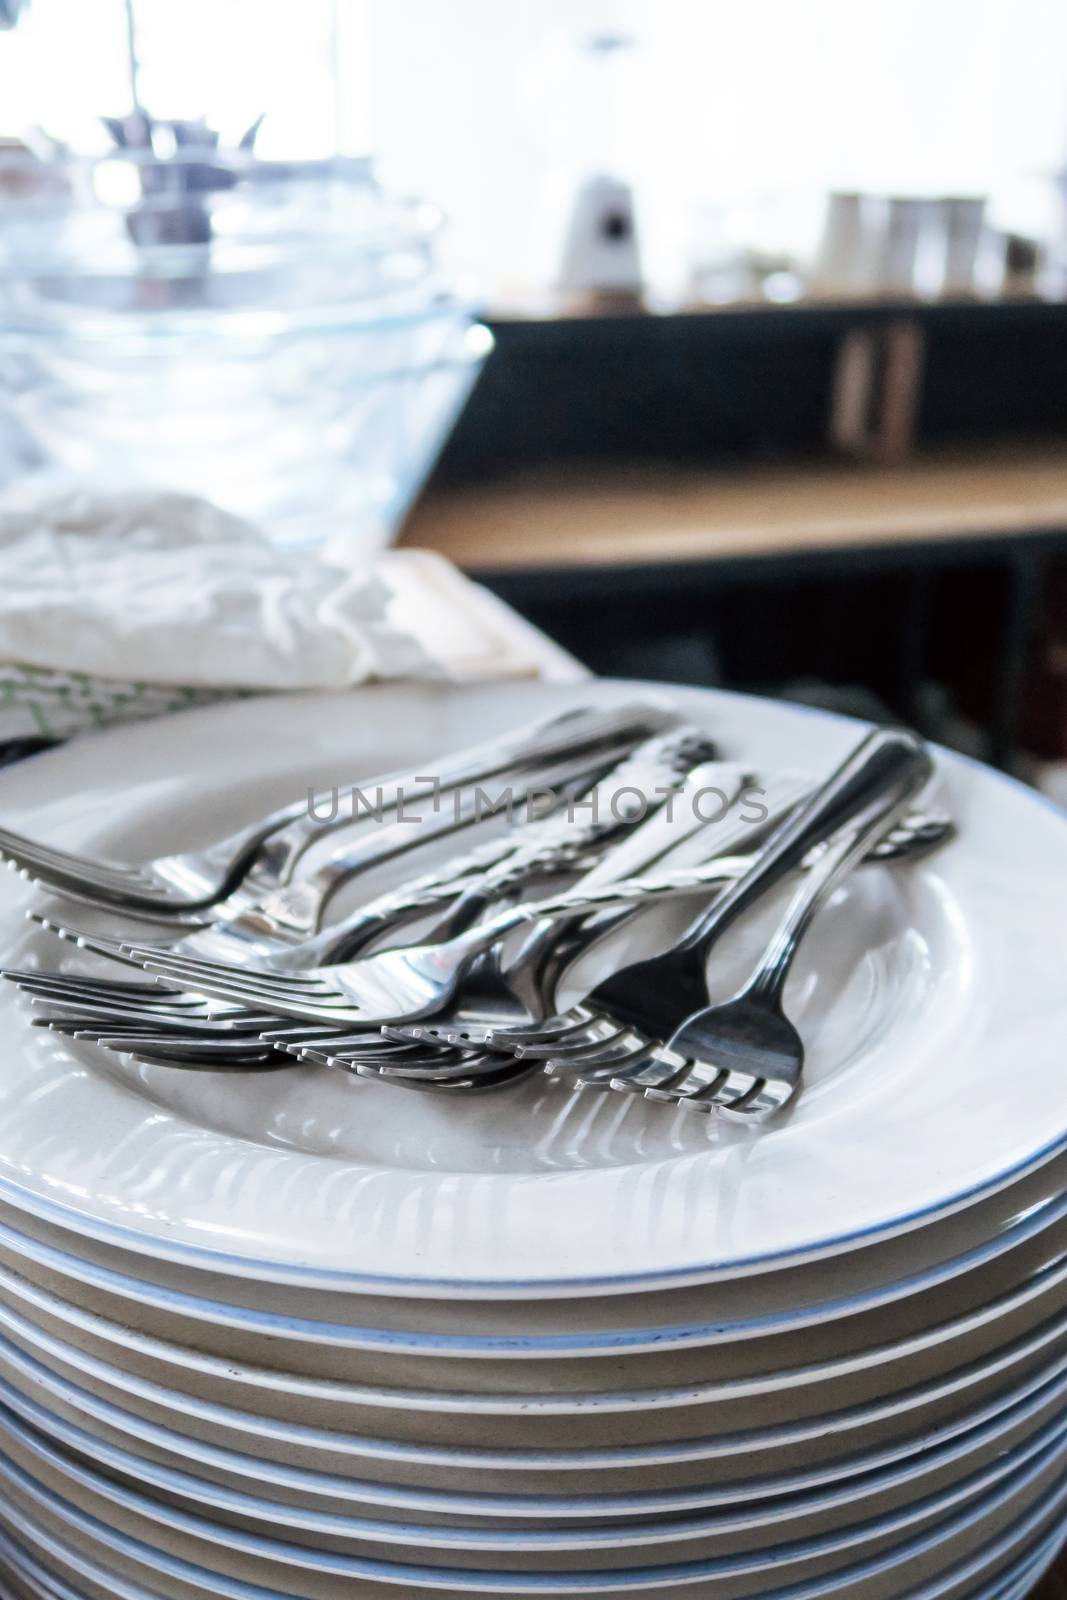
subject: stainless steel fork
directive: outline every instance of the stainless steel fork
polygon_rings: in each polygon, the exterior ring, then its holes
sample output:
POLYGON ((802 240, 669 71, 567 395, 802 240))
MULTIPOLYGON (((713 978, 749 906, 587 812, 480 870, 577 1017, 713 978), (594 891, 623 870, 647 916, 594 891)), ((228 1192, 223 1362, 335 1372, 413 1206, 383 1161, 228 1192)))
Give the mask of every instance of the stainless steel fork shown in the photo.
MULTIPOLYGON (((258 900, 291 881, 298 862, 313 844, 352 821, 330 795, 293 802, 203 849, 129 865, 72 854, 0 827, 0 858, 32 881, 91 904, 164 918, 198 912, 222 899, 240 882, 254 879, 253 896, 258 900), (331 815, 321 815, 329 804, 331 815)), ((499 777, 531 765, 619 740, 633 742, 676 723, 676 714, 652 702, 608 708, 579 708, 548 719, 530 729, 472 747, 439 762, 435 778, 438 793, 499 777)), ((381 791, 384 811, 395 811, 419 782, 419 772, 394 772, 365 780, 363 787, 381 791)))
POLYGON ((289 974, 261 971, 161 953, 144 960, 143 967, 176 988, 314 1023, 372 1026, 431 1015, 450 999, 478 957, 515 930, 548 918, 568 918, 610 907, 697 892, 718 881, 716 870, 699 869, 628 880, 586 893, 575 891, 513 906, 467 932, 441 943, 394 948, 347 964, 289 974))
MULTIPOLYGON (((657 806, 684 782, 690 770, 714 757, 715 744, 701 731, 685 724, 647 739, 628 754, 606 743, 594 753, 574 755, 517 772, 509 788, 512 805, 543 794, 556 802, 547 814, 528 815, 521 823, 365 904, 339 923, 320 931, 326 910, 337 892, 363 871, 481 820, 484 796, 457 793, 454 805, 362 831, 312 872, 256 901, 253 880, 241 885, 213 908, 213 922, 175 940, 127 940, 72 926, 44 913, 30 912, 32 920, 94 953, 135 963, 153 948, 286 970, 315 967, 350 958, 401 921, 457 899, 454 932, 475 920, 480 908, 533 880, 589 865, 603 846, 641 820, 637 797, 657 793, 657 806), (573 783, 578 774, 588 774, 586 784, 573 783)), ((735 769, 723 763, 723 776, 735 769)))
MULTIPOLYGON (((501 1086, 509 1079, 494 1072, 503 1052, 535 1069, 548 1057, 547 1072, 604 1087, 615 1072, 620 1075, 661 1056, 659 1042, 604 1016, 596 1018, 583 1007, 581 1018, 567 1027, 514 1023, 514 1016, 549 1018, 559 979, 579 953, 636 912, 632 907, 602 914, 590 931, 584 924, 568 932, 557 923, 535 932, 507 970, 500 970, 498 946, 479 959, 465 981, 462 1007, 446 1007, 435 1022, 348 1032, 343 1025, 314 1027, 295 1022, 281 1025, 272 1013, 161 990, 155 985, 35 971, 6 973, 26 992, 49 1007, 38 1023, 141 1059, 196 1066, 261 1068, 272 1048, 306 1060, 400 1081, 422 1089, 455 1078, 460 1051, 465 1077, 486 1073, 486 1085, 501 1086)), ((939 846, 954 830, 944 815, 912 813, 868 844, 864 861, 908 860, 939 846)), ((751 856, 713 858, 724 884, 750 868, 751 856)), ((824 849, 805 859, 811 884, 816 883, 829 857, 824 849)), ((633 861, 638 834, 614 848, 612 855, 633 861)), ((683 839, 664 860, 683 863, 693 841, 683 839)), ((684 1060, 671 1058, 680 1078, 684 1060)), ((655 827, 645 850, 655 850, 655 827)), ((704 864, 709 878, 713 863, 704 864)), ((590 873, 580 883, 588 888, 590 873)))
MULTIPOLYGON (((272 1013, 159 990, 158 986, 35 971, 7 973, 20 987, 51 1008, 39 1022, 125 1052, 190 1064, 257 1065, 263 1060, 262 1038, 298 1057, 397 1077, 411 1060, 419 1084, 450 1073, 455 1051, 487 1046, 534 1064, 547 1057, 551 1074, 598 1070, 597 1082, 604 1084, 604 1068, 632 1065, 639 1046, 647 1059, 651 1042, 607 1017, 597 1018, 583 1005, 569 1025, 515 1022, 515 1017, 551 1017, 552 1000, 561 976, 577 955, 604 936, 602 924, 614 926, 636 912, 633 907, 603 914, 591 927, 536 929, 506 970, 501 970, 499 945, 478 960, 464 981, 462 1005, 445 1008, 434 1021, 383 1028, 383 1033, 425 1052, 417 1058, 388 1056, 377 1030, 348 1033, 344 1026, 278 1025, 272 1013)), ((912 813, 869 844, 865 861, 906 860, 936 847, 952 834, 952 825, 944 815, 912 813)), ((641 852, 653 859, 669 832, 662 817, 650 819, 633 836, 614 846, 602 866, 579 880, 583 889, 614 860, 641 863, 641 852)), ((718 857, 703 866, 706 880, 716 868, 724 883, 748 870, 752 857, 718 857)), ((771 817, 798 797, 770 781, 760 790, 771 817)), ((683 837, 659 864, 682 865, 694 859, 694 837, 683 837)), ((709 841, 727 841, 734 836, 719 825, 702 830, 709 841)), ((804 859, 810 871, 822 858, 818 851, 804 859)))
POLYGON ((624 1064, 611 1080, 611 1087, 707 1112, 717 1105, 736 1115, 765 1117, 781 1109, 798 1089, 805 1059, 804 1041, 783 1009, 784 988, 792 963, 807 929, 839 884, 863 856, 870 833, 880 826, 879 818, 834 840, 797 893, 749 980, 731 1000, 704 1008, 684 1020, 662 1049, 654 1049, 643 1063, 624 1064))
POLYGON ((524 1047, 524 1055, 546 1055, 551 1074, 573 1076, 580 1087, 604 1087, 697 1104, 704 1110, 717 1103, 751 1115, 779 1110, 797 1088, 803 1063, 803 1043, 781 1010, 782 991, 796 948, 819 908, 890 823, 898 819, 930 775, 933 763, 918 737, 891 729, 873 733, 783 826, 774 831, 750 867, 686 933, 670 952, 619 972, 597 987, 584 1008, 586 1027, 524 1047), (827 840, 751 979, 731 1002, 709 1008, 703 974, 717 941, 755 899, 776 885, 808 850, 827 840))
MULTIPOLYGON (((571 920, 586 913, 649 900, 702 892, 717 881, 715 872, 700 868, 629 880, 584 893, 574 891, 514 906, 469 931, 441 943, 395 948, 345 965, 292 974, 270 973, 172 955, 154 954, 143 966, 183 993, 182 1010, 197 1005, 196 995, 221 1000, 229 1009, 207 1010, 205 1020, 220 1022, 222 1032, 233 1032, 233 1017, 255 1012, 274 1020, 292 1018, 328 1030, 356 1027, 363 1030, 428 1014, 449 999, 479 957, 514 930, 550 919, 571 920)), ((36 975, 6 969, 3 975, 31 989, 36 975)), ((138 1009, 143 1029, 155 1027, 157 1012, 138 1009)), ((94 979, 79 980, 83 993, 93 985, 94 979)), ((105 1028, 86 1029, 102 1040, 105 1028)), ((126 1024, 133 1019, 124 1014, 115 1020, 126 1024)), ((46 1000, 59 992, 53 983, 46 1000)))
MULTIPOLYGON (((554 995, 546 989, 547 1001, 535 1019, 480 1016, 448 1007, 435 1019, 386 1029, 398 1037, 438 1041, 444 1044, 486 1047, 524 1057, 555 1057, 552 1070, 565 1067, 561 1052, 570 1051, 568 1059, 581 1060, 580 1052, 625 1034, 625 1026, 596 1011, 596 991, 561 1014, 553 1009, 554 995)), ((873 864, 913 860, 940 847, 955 834, 954 824, 945 813, 936 811, 910 811, 870 843, 862 861, 873 864)), ((714 870, 722 887, 748 873, 757 859, 754 850, 744 854, 716 854, 702 866, 708 879, 714 870)), ((643 914, 638 905, 615 913, 614 917, 588 929, 586 940, 573 953, 583 956, 613 933, 620 922, 643 914)), ((673 869, 697 863, 692 846, 700 840, 688 840, 657 863, 673 869)), ((775 800, 774 779, 763 792, 769 799, 768 818, 772 825, 802 797, 798 793, 780 807, 775 800)), ((822 859, 823 845, 808 852, 800 868, 809 872, 822 859)), ((730 848, 743 840, 728 835, 715 841, 730 848)), ((585 875, 575 889, 590 884, 594 873, 585 875)), ((558 968, 557 976, 563 978, 566 968, 558 968)))
MULTIPOLYGON (((536 1066, 544 1061, 547 1075, 573 1081, 577 1087, 636 1087, 635 1076, 647 1063, 668 1059, 658 1037, 636 1031, 608 1015, 589 1012, 583 1004, 580 1019, 562 1028, 559 1024, 515 1023, 463 1013, 458 1024, 452 1008, 445 1007, 443 1027, 435 1021, 382 1028, 387 1037, 422 1044, 439 1043, 440 1058, 374 1058, 358 1071, 420 1087, 455 1071, 446 1046, 481 1052, 465 1069, 468 1073, 487 1070, 501 1053, 511 1053, 515 1060, 536 1066)), ((913 813, 869 843, 862 861, 872 863, 913 860, 944 844, 955 830, 947 817, 913 813)), ((533 1014, 543 1019, 551 1017, 555 992, 573 960, 586 954, 622 922, 641 915, 641 907, 605 914, 590 931, 562 951, 541 986, 540 1001, 533 1014)), ((835 858, 828 849, 816 850, 805 859, 807 878, 797 896, 811 894, 835 858)), ((724 884, 750 868, 753 856, 715 857, 724 884)), ((332 1043, 305 1050, 296 1038, 282 1047, 317 1061, 332 1043)), ((766 1109, 770 1088, 743 1108, 746 1112, 766 1109)), ((685 1059, 676 1055, 671 1076, 682 1082, 685 1059)), ((696 1109, 710 1109, 711 1099, 684 1100, 696 1109)), ((735 1073, 732 1090, 739 1093, 742 1081, 735 1073)))
MULTIPOLYGON (((723 882, 736 874, 736 859, 723 854, 757 838, 791 809, 810 790, 810 780, 796 773, 782 773, 758 781, 739 767, 734 770, 708 765, 695 768, 678 794, 678 805, 664 808, 607 853, 571 887, 584 892, 652 868, 703 866, 710 879, 713 862, 721 871, 723 882), (700 797, 715 794, 722 813, 716 820, 701 821, 700 797), (746 804, 758 800, 758 809, 753 816, 746 811, 746 804)), ((505 1028, 531 1026, 547 1015, 553 992, 542 981, 537 988, 538 1004, 533 1014, 516 999, 516 979, 547 950, 557 947, 560 929, 553 923, 534 933, 505 972, 495 971, 493 982, 485 983, 484 963, 477 970, 480 981, 464 983, 462 1003, 455 1000, 424 1022, 404 1025, 403 1032, 409 1037, 467 1048, 487 1044, 505 1028)), ((613 918, 613 926, 630 915, 639 915, 640 908, 632 907, 613 918)), ((590 939, 589 932, 574 942, 576 955, 590 939)), ((499 946, 491 953, 499 958, 499 946)))
MULTIPOLYGON (((743 769, 704 759, 714 754, 714 744, 699 730, 684 726, 645 742, 578 801, 578 810, 565 807, 451 861, 444 868, 417 881, 419 894, 400 891, 400 906, 423 906, 462 890, 448 920, 457 931, 474 922, 487 906, 538 877, 577 870, 637 823, 641 833, 650 825, 640 819, 651 795, 661 810, 678 790, 692 785, 694 773, 738 786, 749 781, 743 769), (475 865, 488 862, 487 869, 476 875, 475 865)), ((254 957, 296 970, 321 950, 328 959, 347 951, 359 935, 386 925, 384 914, 396 908, 396 895, 363 908, 322 938, 294 947, 284 944, 304 920, 314 919, 341 870, 352 870, 359 864, 357 857, 343 855, 315 874, 311 883, 300 882, 274 896, 269 907, 254 907, 238 916, 234 925, 221 923, 168 947, 130 945, 66 927, 39 916, 36 920, 90 951, 138 965, 165 948, 170 955, 214 958, 230 944, 238 960, 254 957)), ((208 1055, 260 1054, 252 1025, 265 1021, 261 1011, 230 1007, 220 1019, 204 1000, 185 998, 164 1017, 159 986, 117 985, 87 976, 11 971, 4 974, 33 995, 65 1010, 64 1029, 102 1038, 109 1017, 120 1030, 132 1026, 139 1014, 151 1021, 151 1033, 168 1035, 168 1059, 174 1059, 183 1042, 198 1060, 208 1055), (218 1040, 218 1034, 237 1030, 250 1038, 218 1040), (70 1027, 80 1017, 80 1030, 70 1027)), ((418 832, 400 824, 399 835, 394 852, 418 842, 418 832)))

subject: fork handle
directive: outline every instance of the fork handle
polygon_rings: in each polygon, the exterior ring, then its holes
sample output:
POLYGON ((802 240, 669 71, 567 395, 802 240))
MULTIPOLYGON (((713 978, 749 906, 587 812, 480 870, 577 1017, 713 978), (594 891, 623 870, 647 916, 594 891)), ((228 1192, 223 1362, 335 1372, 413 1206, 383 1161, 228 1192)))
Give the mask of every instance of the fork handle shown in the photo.
MULTIPOLYGON (((581 707, 543 721, 528 730, 470 748, 433 763, 433 796, 533 768, 538 764, 590 752, 594 768, 601 750, 621 753, 638 740, 672 725, 678 717, 658 703, 648 701, 607 708, 581 707)), ((222 855, 236 859, 235 878, 253 856, 277 884, 287 884, 305 852, 329 833, 352 823, 336 792, 309 796, 277 811, 218 847, 222 855)), ((430 780, 418 768, 407 772, 394 772, 366 780, 361 788, 381 793, 384 810, 402 809, 406 792, 420 787, 423 795, 430 780)))
POLYGON ((703 889, 721 887, 724 875, 735 871, 739 858, 717 858, 706 865, 622 880, 584 891, 577 887, 557 895, 522 903, 502 912, 464 936, 471 954, 490 947, 515 929, 540 921, 588 915, 598 911, 653 902, 698 893, 703 889))
POLYGON ((846 830, 831 842, 813 865, 791 900, 762 957, 738 996, 780 1009, 785 985, 794 958, 807 929, 840 883, 867 855, 873 838, 879 837, 885 825, 881 818, 858 830, 846 830))
POLYGON ((920 736, 903 729, 876 729, 860 742, 839 767, 767 836, 747 872, 732 882, 685 934, 680 946, 708 952, 713 941, 761 897, 782 882, 810 851, 847 829, 862 832, 865 841, 883 831, 932 775, 932 759, 920 736))
POLYGON ((691 725, 681 724, 678 728, 646 740, 575 800, 514 832, 508 853, 459 896, 445 922, 434 929, 434 938, 443 938, 470 928, 494 903, 538 878, 561 873, 590 870, 610 859, 611 841, 621 835, 635 840, 647 815, 656 815, 666 799, 682 790, 694 771, 703 771, 713 764, 717 750, 708 736, 691 725), (609 856, 598 856, 607 845, 609 856))
MULTIPOLYGON (((685 946, 705 946, 731 921, 802 861, 809 850, 851 824, 852 828, 883 827, 930 778, 933 762, 922 739, 905 730, 877 730, 864 739, 829 779, 774 829, 746 872, 731 882, 686 936, 685 946)), ((490 948, 514 929, 542 918, 556 918, 615 906, 657 900, 722 881, 716 862, 708 867, 625 880, 583 893, 580 889, 513 907, 466 935, 471 951, 490 948)))

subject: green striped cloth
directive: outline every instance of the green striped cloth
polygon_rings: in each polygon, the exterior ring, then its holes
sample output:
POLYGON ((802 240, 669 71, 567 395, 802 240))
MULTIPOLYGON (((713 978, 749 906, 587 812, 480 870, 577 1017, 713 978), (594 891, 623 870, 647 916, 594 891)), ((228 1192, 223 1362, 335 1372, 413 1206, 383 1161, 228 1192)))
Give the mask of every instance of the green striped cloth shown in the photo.
POLYGON ((242 697, 249 691, 137 683, 6 662, 0 664, 0 747, 23 741, 59 741, 93 728, 242 697))

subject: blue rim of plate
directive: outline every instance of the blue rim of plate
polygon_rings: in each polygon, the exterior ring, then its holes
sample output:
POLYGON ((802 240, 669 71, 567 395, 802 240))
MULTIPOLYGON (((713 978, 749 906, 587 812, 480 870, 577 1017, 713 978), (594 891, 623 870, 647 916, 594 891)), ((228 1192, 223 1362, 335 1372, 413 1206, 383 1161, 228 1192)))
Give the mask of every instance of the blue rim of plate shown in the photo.
POLYGON ((1032 1204, 1016 1221, 974 1247, 911 1276, 898 1277, 868 1290, 772 1313, 720 1320, 612 1329, 602 1333, 530 1335, 508 1334, 440 1334, 328 1321, 205 1298, 185 1290, 128 1275, 100 1263, 88 1263, 54 1245, 19 1232, 0 1219, 0 1245, 62 1277, 171 1313, 217 1326, 281 1337, 296 1337, 340 1348, 413 1356, 430 1352, 459 1359, 583 1357, 605 1354, 680 1351, 771 1335, 794 1333, 904 1301, 999 1259, 1004 1253, 1041 1237, 1067 1215, 1067 1193, 1032 1204))
MULTIPOLYGON (((227 1540, 199 1534, 197 1523, 234 1537, 233 1548, 270 1560, 272 1545, 293 1551, 296 1567, 305 1566, 320 1573, 392 1584, 407 1583, 420 1589, 445 1588, 498 1595, 651 1592, 671 1584, 729 1577, 732 1556, 639 1567, 546 1573, 411 1565, 336 1554, 269 1540, 187 1513, 175 1513, 169 1525, 223 1546, 227 1540), (306 1558, 317 1554, 315 1566, 306 1558)), ((839 1591, 843 1579, 850 1584, 892 1570, 905 1561, 932 1552, 947 1539, 960 1536, 1044 1476, 1062 1456, 1062 1449, 1039 1447, 1018 1472, 1012 1471, 993 1489, 966 1501, 962 1513, 941 1518, 931 1527, 851 1567, 838 1568, 825 1579, 816 1578, 763 1591, 764 1600, 794 1600, 839 1591)), ((281 1592, 253 1586, 146 1545, 143 1540, 106 1524, 2 1454, 0 1448, 0 1480, 16 1483, 32 1502, 49 1504, 54 1516, 140 1563, 198 1582, 212 1581, 218 1594, 253 1597, 279 1596, 281 1592)), ((1018 1520, 1025 1525, 1053 1505, 1062 1506, 1067 1489, 1067 1468, 1018 1520)), ((778 1561, 819 1555, 820 1538, 778 1547, 788 1553, 766 1561, 763 1569, 771 1576, 778 1561)), ((75 1484, 87 1470, 61 1460, 59 1470, 75 1484)), ((140 1497, 103 1479, 103 1486, 128 1504, 140 1497)), ((37 1457, 56 1455, 48 1441, 32 1441, 28 1449, 37 1457)), ((755 1564, 734 1571, 752 1574, 761 1569, 755 1564)), ((867 1532, 866 1539, 879 1537, 877 1531, 867 1532)))
MULTIPOLYGON (((914 1591, 909 1600, 938 1600, 945 1590, 972 1576, 978 1576, 1022 1542, 1025 1548, 989 1584, 974 1592, 970 1600, 1020 1600, 1049 1568, 1060 1549, 1067 1520, 1063 1513, 1051 1532, 1033 1543, 1025 1543, 1028 1534, 1043 1518, 1048 1506, 1046 1500, 963 1564, 949 1569, 920 1590, 914 1591)), ((38 1562, 36 1556, 0 1528, 0 1586, 3 1581, 3 1562, 36 1587, 47 1600, 83 1600, 79 1594, 38 1562)), ((139 1600, 154 1600, 148 1591, 126 1578, 122 1592, 139 1600)), ((258 1600, 271 1600, 271 1591, 238 1589, 229 1591, 240 1600, 243 1595, 258 1596, 258 1600)), ((97 1577, 113 1582, 113 1575, 96 1566, 97 1577)), ((2 1600, 15 1600, 1 1588, 2 1600)))
MULTIPOLYGON (((901 1234, 929 1221, 955 1213, 1021 1179, 1067 1149, 1067 1125, 1062 1132, 1021 1160, 938 1204, 917 1208, 875 1225, 817 1239, 791 1249, 651 1273, 607 1274, 593 1278, 540 1279, 408 1277, 385 1274, 352 1273, 274 1261, 183 1243, 86 1215, 71 1206, 36 1195, 0 1174, 0 1199, 73 1232, 181 1264, 269 1282, 337 1288, 382 1295, 407 1291, 412 1298, 429 1298, 438 1292, 460 1292, 467 1298, 503 1298, 509 1289, 517 1295, 553 1294, 579 1297, 582 1289, 601 1294, 704 1283, 821 1259, 901 1234)), ((973 770, 1054 815, 1067 829, 1067 811, 1047 796, 1019 780, 971 757, 930 741, 937 757, 973 770)), ((765 699, 731 690, 715 691, 643 680, 607 679, 601 681, 640 690, 693 695, 718 693, 738 701, 765 699)), ((797 714, 838 724, 871 727, 865 720, 792 702, 774 701, 797 714)), ((31 761, 35 766, 57 751, 43 750, 6 770, 16 773, 31 761)), ((203 716, 205 707, 171 714, 178 717, 203 716)), ((0 768, 0 793, 6 771, 0 768)))
MULTIPOLYGON (((829 1463, 807 1482, 790 1473, 772 1490, 763 1479, 737 1480, 745 1491, 738 1502, 730 1499, 735 1482, 685 1486, 644 1496, 607 1489, 596 1495, 498 1494, 470 1490, 465 1496, 441 1489, 395 1490, 395 1498, 349 1495, 347 1508, 330 1513, 317 1506, 310 1511, 338 1521, 335 1529, 302 1525, 306 1531, 344 1535, 344 1525, 364 1521, 381 1527, 375 1508, 387 1504, 411 1518, 430 1511, 477 1517, 505 1516, 529 1520, 531 1506, 539 1517, 537 1527, 502 1524, 489 1531, 457 1524, 455 1530, 481 1531, 522 1548, 525 1535, 557 1532, 569 1523, 571 1532, 587 1534, 598 1511, 626 1518, 615 1529, 656 1528, 664 1518, 687 1523, 703 1518, 724 1525, 740 1507, 742 1520, 718 1530, 730 1534, 765 1525, 771 1534, 797 1510, 800 1515, 817 1514, 861 1501, 967 1459, 1060 1401, 1055 1414, 976 1471, 979 1476, 1009 1453, 1023 1461, 1037 1450, 1032 1439, 1063 1440, 1067 1427, 1067 1374, 1043 1372, 1013 1390, 1005 1404, 978 1410, 964 1425, 944 1425, 933 1430, 919 1452, 905 1441, 891 1451, 875 1451, 864 1466, 862 1454, 829 1463), (768 1505, 782 1510, 782 1516, 755 1514, 768 1505), (399 1497, 403 1493, 424 1503, 404 1505, 399 1497), (561 1512, 562 1502, 583 1508, 561 1512), (354 1513, 351 1498, 364 1509, 354 1513)), ((0 1378, 0 1434, 4 1412, 12 1412, 26 1428, 96 1463, 110 1453, 112 1469, 138 1484, 153 1482, 164 1491, 198 1500, 197 1485, 224 1497, 213 1501, 209 1492, 202 1503, 223 1506, 228 1492, 244 1503, 234 1508, 267 1523, 277 1503, 226 1483, 139 1457, 130 1447, 94 1439, 87 1421, 76 1423, 0 1378)), ((322 1494, 321 1480, 333 1475, 291 1466, 289 1487, 322 1494)), ((439 1532, 442 1525, 403 1520, 383 1524, 415 1537, 428 1549, 435 1543, 421 1535, 439 1532)), ((254 1478, 260 1467, 259 1458, 228 1448, 221 1454, 239 1458, 242 1477, 254 1478)), ((154 1443, 184 1457, 187 1439, 176 1433, 154 1443)), ((394 1485, 343 1478, 345 1486, 393 1490, 394 1485)), ((234 1473, 234 1463, 217 1459, 217 1470, 234 1473)), ((121 1409, 104 1402, 103 1410, 121 1414, 121 1409)), ((40 1365, 28 1355, 22 1359, 32 1369, 40 1365)), ((115 1422, 105 1417, 106 1424, 129 1437, 115 1422)), ((59 1379, 62 1388, 77 1388, 59 1379)))

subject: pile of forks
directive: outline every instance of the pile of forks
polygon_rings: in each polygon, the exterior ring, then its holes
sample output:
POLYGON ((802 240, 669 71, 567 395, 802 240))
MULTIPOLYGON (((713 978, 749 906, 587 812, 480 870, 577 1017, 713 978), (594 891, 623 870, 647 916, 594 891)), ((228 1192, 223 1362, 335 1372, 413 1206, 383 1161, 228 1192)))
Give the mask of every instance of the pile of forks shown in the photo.
POLYGON ((933 773, 931 755, 916 734, 892 728, 875 730, 821 783, 796 772, 761 772, 721 754, 707 735, 656 700, 582 708, 456 755, 439 766, 429 793, 420 774, 395 772, 360 782, 375 804, 355 821, 330 796, 295 802, 208 848, 130 866, 75 856, 0 828, 0 857, 59 902, 30 915, 56 936, 149 979, 41 970, 4 970, 41 1010, 35 1023, 138 1060, 194 1070, 266 1070, 309 1061, 411 1089, 452 1095, 501 1088, 541 1070, 577 1089, 607 1089, 691 1108, 759 1119, 779 1110, 798 1089, 804 1044, 783 1010, 783 991, 795 953, 814 917, 854 866, 907 860, 941 845, 953 831, 948 817, 916 806, 933 773), (720 940, 742 915, 788 880, 795 885, 768 945, 733 999, 711 1006, 706 976, 720 940), (638 945, 652 908, 668 897, 683 899, 691 919, 671 943, 613 971, 577 1003, 559 1004, 573 969, 626 924, 638 945), (477 842, 421 869, 330 923, 328 909, 342 887, 351 895, 363 875, 469 829, 477 842), (67 920, 64 901, 107 911, 113 930, 86 929, 67 920), (322 859, 324 840, 343 829, 341 843, 322 859), (506 829, 491 814, 503 801, 510 815, 506 829))

